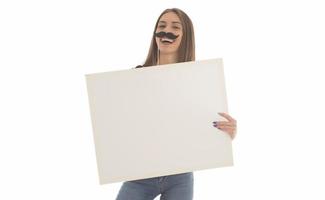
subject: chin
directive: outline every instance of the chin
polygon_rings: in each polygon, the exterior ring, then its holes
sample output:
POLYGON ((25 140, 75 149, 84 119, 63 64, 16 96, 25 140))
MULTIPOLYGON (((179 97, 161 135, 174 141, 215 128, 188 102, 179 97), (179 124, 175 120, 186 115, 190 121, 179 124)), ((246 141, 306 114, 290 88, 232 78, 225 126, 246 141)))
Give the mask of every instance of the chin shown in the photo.
POLYGON ((160 49, 160 53, 165 54, 169 54, 178 52, 177 51, 176 47, 175 49, 173 48, 174 49, 162 48, 160 49))

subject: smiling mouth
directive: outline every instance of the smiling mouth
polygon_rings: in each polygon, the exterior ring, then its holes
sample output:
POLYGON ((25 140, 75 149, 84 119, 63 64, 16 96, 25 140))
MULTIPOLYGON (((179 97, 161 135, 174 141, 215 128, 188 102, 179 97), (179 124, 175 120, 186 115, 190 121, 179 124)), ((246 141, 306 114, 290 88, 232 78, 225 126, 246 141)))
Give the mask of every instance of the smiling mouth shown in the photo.
POLYGON ((164 38, 160 39, 160 43, 161 42, 164 44, 172 44, 175 40, 167 38, 164 38))

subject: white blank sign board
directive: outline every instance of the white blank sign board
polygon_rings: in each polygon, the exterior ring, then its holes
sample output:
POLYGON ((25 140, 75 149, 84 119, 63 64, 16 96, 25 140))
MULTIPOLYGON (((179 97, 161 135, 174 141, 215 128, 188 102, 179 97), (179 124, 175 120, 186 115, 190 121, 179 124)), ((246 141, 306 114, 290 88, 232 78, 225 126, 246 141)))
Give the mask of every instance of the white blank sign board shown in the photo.
POLYGON ((222 59, 211 59, 207 60, 187 62, 115 71, 85 74, 88 94, 100 184, 141 179, 162 176, 233 165, 231 139, 227 133, 213 127, 213 121, 228 121, 217 113, 220 112, 227 112, 227 103, 222 59))

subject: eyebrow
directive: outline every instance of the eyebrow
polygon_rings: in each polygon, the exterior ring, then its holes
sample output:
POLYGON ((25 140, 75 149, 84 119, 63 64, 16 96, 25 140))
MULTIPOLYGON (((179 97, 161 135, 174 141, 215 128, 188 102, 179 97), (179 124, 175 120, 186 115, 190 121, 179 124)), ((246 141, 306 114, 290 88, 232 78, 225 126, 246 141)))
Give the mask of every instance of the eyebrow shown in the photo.
MULTIPOLYGON (((172 23, 176 23, 181 24, 181 23, 177 21, 173 21, 172 23)), ((159 21, 159 24, 161 22, 162 23, 166 23, 166 21, 159 21)))

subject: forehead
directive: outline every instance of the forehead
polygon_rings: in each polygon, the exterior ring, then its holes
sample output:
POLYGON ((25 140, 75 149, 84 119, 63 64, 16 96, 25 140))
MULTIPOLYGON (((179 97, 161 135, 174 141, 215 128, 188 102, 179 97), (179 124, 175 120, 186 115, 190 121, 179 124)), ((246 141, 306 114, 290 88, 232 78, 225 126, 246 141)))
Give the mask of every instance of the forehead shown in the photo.
POLYGON ((159 20, 160 23, 164 23, 165 22, 170 23, 175 22, 176 24, 180 24, 181 22, 179 17, 173 12, 167 12, 169 13, 165 13, 164 16, 163 14, 159 20))

